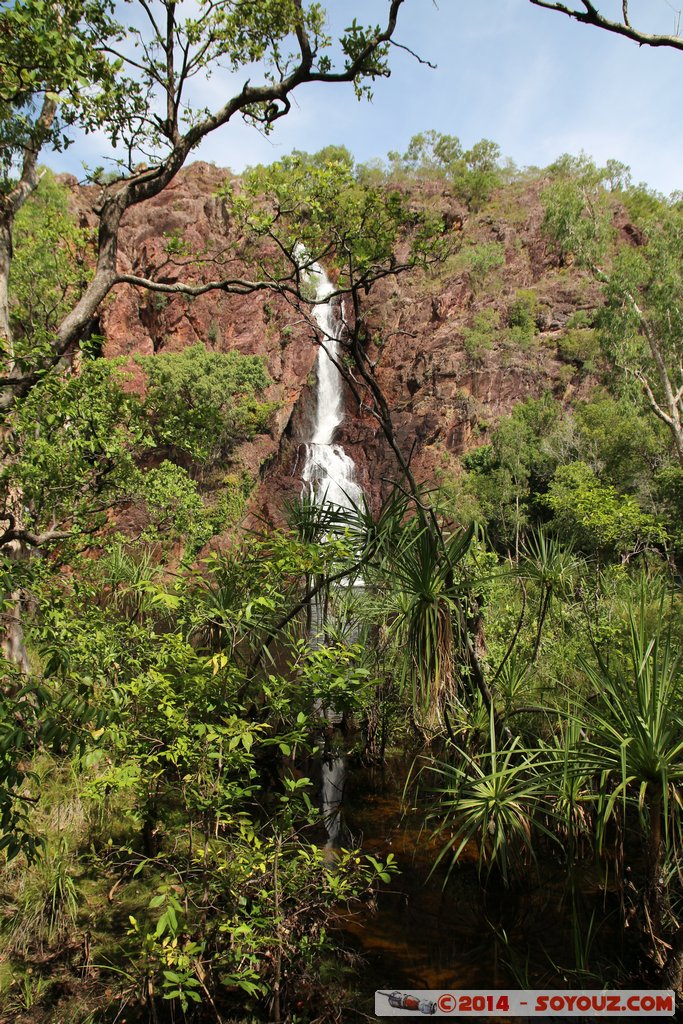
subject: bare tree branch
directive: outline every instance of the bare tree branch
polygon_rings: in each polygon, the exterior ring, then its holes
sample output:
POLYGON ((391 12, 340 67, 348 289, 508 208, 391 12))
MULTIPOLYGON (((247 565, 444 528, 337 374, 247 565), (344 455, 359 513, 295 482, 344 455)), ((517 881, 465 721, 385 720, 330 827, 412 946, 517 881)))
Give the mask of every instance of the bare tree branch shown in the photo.
POLYGON ((623 21, 617 21, 609 18, 603 14, 588 0, 582 0, 582 10, 570 6, 557 0, 528 0, 535 6, 545 9, 559 12, 581 23, 591 25, 628 38, 640 45, 646 45, 654 47, 669 47, 683 51, 683 37, 676 35, 648 33, 634 27, 629 19, 628 0, 622 0, 623 21))

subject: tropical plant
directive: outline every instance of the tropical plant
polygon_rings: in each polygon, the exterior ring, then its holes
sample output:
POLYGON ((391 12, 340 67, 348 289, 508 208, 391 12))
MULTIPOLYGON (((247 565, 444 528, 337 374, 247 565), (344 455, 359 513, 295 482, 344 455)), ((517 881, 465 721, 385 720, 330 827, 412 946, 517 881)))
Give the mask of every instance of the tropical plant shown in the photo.
POLYGON ((518 736, 502 749, 498 749, 495 725, 492 713, 489 722, 489 749, 472 754, 457 747, 452 752, 453 764, 437 763, 430 768, 439 781, 434 788, 438 806, 428 817, 441 820, 435 829, 435 836, 448 831, 449 837, 435 861, 435 868, 444 858, 449 861, 447 876, 470 843, 477 842, 479 870, 497 868, 506 885, 533 861, 535 834, 540 832, 551 838, 553 834, 542 820, 553 812, 548 798, 544 759, 540 750, 525 749, 518 736))
POLYGON ((592 848, 602 857, 615 843, 623 865, 624 844, 640 843, 645 858, 642 880, 632 874, 630 901, 644 941, 657 964, 680 984, 681 960, 675 941, 680 929, 672 908, 672 897, 679 884, 675 869, 681 867, 681 827, 683 768, 683 697, 679 657, 662 601, 654 610, 644 587, 628 611, 627 643, 608 655, 595 648, 594 659, 582 658, 583 691, 566 693, 564 706, 545 710, 547 736, 534 742, 517 736, 499 747, 494 721, 490 718, 489 749, 472 753, 454 745, 448 761, 434 765, 436 803, 429 816, 438 822, 436 833, 450 836, 436 861, 450 860, 449 871, 473 839, 478 842, 480 867, 496 867, 506 883, 532 857, 541 840, 560 842, 570 865, 592 848))
POLYGON ((547 534, 542 528, 527 534, 522 549, 522 561, 517 571, 521 578, 533 582, 539 589, 539 605, 536 634, 532 654, 532 662, 536 661, 540 648, 543 626, 553 597, 562 597, 569 591, 575 579, 579 565, 578 560, 573 556, 571 542, 567 545, 562 544, 557 537, 547 534))
MULTIPOLYGON (((652 628, 648 622, 649 600, 644 591, 637 605, 628 610, 628 646, 624 657, 614 658, 597 654, 597 664, 585 663, 584 668, 593 692, 590 700, 580 700, 575 713, 587 725, 587 735, 582 747, 584 763, 600 781, 596 810, 596 838, 600 848, 604 849, 609 824, 617 815, 626 826, 628 807, 634 808, 646 849, 645 905, 651 919, 655 935, 660 936, 665 928, 668 897, 662 883, 663 863, 667 853, 679 861, 683 775, 683 694, 679 657, 664 626, 652 628)), ((659 619, 663 618, 664 609, 660 604, 659 619)))
POLYGON ((443 707, 461 691, 466 689, 467 669, 461 630, 468 629, 463 617, 462 604, 466 590, 462 574, 462 565, 474 537, 474 526, 458 531, 445 538, 420 516, 415 516, 403 525, 398 535, 385 541, 382 546, 380 568, 388 592, 383 611, 396 638, 397 650, 402 652, 402 682, 409 687, 413 705, 422 720, 431 728, 442 721, 443 707))

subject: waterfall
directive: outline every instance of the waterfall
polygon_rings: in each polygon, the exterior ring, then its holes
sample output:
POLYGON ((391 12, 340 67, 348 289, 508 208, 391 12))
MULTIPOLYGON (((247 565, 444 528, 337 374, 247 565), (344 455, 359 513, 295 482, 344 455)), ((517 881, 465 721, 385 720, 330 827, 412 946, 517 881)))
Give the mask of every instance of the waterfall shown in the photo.
MULTIPOLYGON (((306 454, 302 477, 316 505, 348 509, 363 503, 363 492, 355 480, 355 464, 340 444, 334 444, 335 433, 343 420, 343 378, 337 366, 340 355, 339 341, 343 330, 343 317, 328 298, 335 289, 321 266, 313 262, 304 272, 305 279, 315 287, 317 303, 314 307, 314 316, 322 335, 316 362, 317 387, 314 425, 310 441, 306 442, 306 454)), ((324 750, 321 777, 322 812, 328 834, 328 849, 339 845, 343 835, 341 810, 347 767, 345 756, 329 751, 330 728, 341 721, 342 715, 333 708, 325 708, 320 701, 316 710, 326 725, 326 734, 321 737, 324 750)), ((324 632, 325 606, 317 601, 312 609, 311 639, 318 644, 324 632)), ((301 248, 297 255, 304 261, 306 255, 301 248)))
POLYGON ((320 265, 314 262, 305 272, 306 279, 315 286, 317 303, 314 307, 314 316, 323 336, 316 362, 317 386, 315 421, 310 442, 306 442, 306 456, 302 476, 316 504, 347 508, 360 505, 363 499, 362 490, 355 481, 355 464, 342 446, 333 443, 335 434, 343 419, 343 378, 335 362, 339 362, 339 341, 343 328, 343 320, 331 302, 325 300, 334 292, 334 287, 320 265))

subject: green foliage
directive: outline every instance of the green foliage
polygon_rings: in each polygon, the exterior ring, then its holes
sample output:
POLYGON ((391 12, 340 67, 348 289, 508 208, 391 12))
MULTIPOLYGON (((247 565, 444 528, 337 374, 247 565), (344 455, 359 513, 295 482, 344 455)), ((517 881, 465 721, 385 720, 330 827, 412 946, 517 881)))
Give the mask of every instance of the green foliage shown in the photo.
POLYGON ((143 408, 157 446, 184 454, 201 463, 214 463, 239 442, 265 430, 274 405, 260 400, 260 396, 270 383, 262 358, 254 356, 244 356, 236 352, 223 353, 211 352, 200 343, 177 354, 161 353, 153 357, 137 357, 147 376, 147 388, 143 408))
POLYGON ((165 459, 160 466, 140 475, 139 494, 144 499, 149 521, 141 536, 141 540, 154 541, 162 537, 172 540, 183 540, 187 551, 194 551, 207 542, 225 524, 227 516, 220 508, 214 512, 207 507, 198 491, 197 484, 182 467, 165 459))
POLYGON ((644 589, 639 604, 628 609, 628 639, 625 657, 608 657, 585 667, 598 698, 589 712, 587 700, 577 707, 577 717, 586 711, 589 728, 584 755, 593 774, 600 773, 604 788, 597 807, 599 843, 605 844, 607 826, 612 816, 618 816, 628 801, 637 808, 644 832, 660 828, 666 834, 677 831, 680 806, 676 793, 681 783, 681 753, 683 749, 683 725, 680 663, 664 625, 664 605, 660 606, 655 629, 648 623, 648 600, 644 589), (604 785, 609 778, 614 786, 604 785))
POLYGON ((464 486, 475 495, 494 542, 518 549, 520 537, 530 525, 545 522, 549 508, 554 510, 553 522, 561 537, 576 542, 581 550, 605 556, 640 551, 643 545, 661 544, 678 530, 679 515, 672 491, 664 512, 653 492, 653 478, 667 457, 666 435, 629 397, 615 398, 598 392, 592 400, 578 403, 575 409, 562 412, 560 405, 549 398, 517 404, 510 417, 502 418, 490 442, 463 458, 463 466, 469 472, 464 486), (591 505, 597 517, 600 506, 613 524, 600 526, 587 506, 591 505), (628 528, 620 536, 619 517, 623 512, 628 528), (576 501, 584 502, 580 516, 576 501), (587 517, 583 527, 578 523, 582 515, 587 517))
POLYGON ((491 350, 499 332, 500 317, 496 310, 487 308, 474 315, 472 326, 463 330, 463 344, 469 359, 476 364, 481 364, 484 360, 487 352, 491 350))
POLYGON ((671 208, 646 222, 647 244, 637 247, 621 247, 615 255, 605 290, 606 305, 598 320, 606 352, 612 361, 632 374, 640 374, 647 380, 662 408, 667 408, 661 377, 656 363, 657 357, 646 335, 647 329, 656 341, 658 351, 674 380, 681 357, 681 299, 683 295, 683 272, 680 267, 683 256, 683 213, 671 208), (641 310, 635 307, 634 298, 641 310), (642 313, 646 319, 646 329, 642 313))
POLYGON ((517 405, 510 416, 502 418, 492 437, 491 445, 476 450, 464 463, 471 473, 469 484, 476 496, 495 542, 518 550, 520 537, 530 520, 535 491, 544 489, 556 466, 556 459, 545 441, 557 423, 560 415, 560 406, 549 396, 537 400, 531 399, 517 405))
POLYGON ((0 474, 5 494, 18 487, 22 493, 26 526, 39 532, 59 524, 69 523, 69 532, 75 535, 103 523, 106 510, 118 496, 130 492, 136 478, 134 456, 143 442, 144 428, 140 421, 137 399, 122 390, 122 379, 115 364, 102 360, 84 362, 79 373, 52 373, 35 386, 18 409, 7 448, 13 460, 5 462, 0 474))
POLYGON ((661 907, 667 901, 666 884, 678 888, 675 873, 663 880, 664 855, 680 864, 680 758, 683 733, 681 678, 677 644, 666 624, 668 616, 664 600, 647 601, 648 581, 640 588, 632 587, 627 605, 624 635, 609 644, 609 653, 580 657, 580 688, 568 687, 559 697, 559 710, 547 709, 530 740, 518 735, 499 740, 492 716, 487 747, 474 753, 452 745, 448 759, 433 765, 435 802, 431 817, 448 839, 437 860, 448 859, 451 870, 473 839, 479 844, 479 867, 496 868, 506 884, 528 872, 528 862, 551 841, 561 847, 569 865, 580 857, 592 841, 600 852, 616 841, 621 854, 633 828, 648 851, 628 900, 637 899, 649 917, 664 926, 661 907))
MULTIPOLYGON (((661 194, 648 187, 644 182, 632 187, 620 197, 634 223, 641 223, 659 215, 666 211, 667 202, 661 194)), ((670 199, 676 204, 675 192, 670 199)))
MULTIPOLYGON (((262 361, 195 348, 140 360, 148 379, 144 399, 127 394, 116 368, 101 358, 43 376, 13 414, 3 490, 21 494, 27 529, 61 527, 75 540, 51 558, 3 562, 2 594, 25 594, 29 681, 8 665, 0 718, 0 843, 14 873, 3 891, 4 951, 58 955, 70 931, 104 917, 93 954, 118 1002, 136 1015, 190 1017, 196 1004, 226 1018, 294 1019, 296 994, 309 989, 321 1003, 308 1016, 327 1013, 319 963, 333 948, 327 926, 337 907, 369 898, 396 866, 350 849, 330 856, 312 782, 319 759, 343 739, 325 724, 325 752, 317 709, 332 708, 350 724, 395 710, 440 743, 432 817, 450 865, 475 847, 481 872, 499 871, 505 883, 527 873, 540 848, 575 860, 591 843, 604 852, 615 831, 651 840, 658 822, 676 866, 682 725, 678 652, 682 632, 678 600, 635 614, 631 558, 644 552, 659 567, 647 582, 654 592, 668 576, 661 549, 680 550, 683 485, 669 459, 664 430, 647 417, 628 389, 563 408, 549 396, 520 403, 462 463, 465 471, 445 496, 396 494, 380 511, 321 509, 305 499, 288 509, 289 529, 239 534, 195 568, 173 551, 172 573, 164 563, 164 545, 181 542, 190 557, 227 521, 239 519, 252 480, 240 467, 217 468, 235 445, 267 427, 267 375, 262 361), (83 823, 60 844, 45 812, 45 779, 38 770, 48 748, 82 802, 83 823), (111 510, 133 499, 145 508, 137 539, 116 534, 111 510), (473 511, 486 522, 494 551, 473 526, 461 528, 473 511), (364 586, 346 597, 333 584, 362 573, 364 586), (324 605, 330 617, 312 640, 310 622, 324 605), (205 504, 206 484, 220 491, 205 504)), ((401 263, 424 266, 451 250, 444 224, 397 185, 397 176, 444 177, 452 191, 476 210, 500 174, 497 149, 484 142, 465 154, 456 139, 427 132, 395 161, 393 183, 377 168, 358 169, 344 146, 293 155, 268 168, 255 168, 229 200, 256 253, 266 236, 281 243, 276 261, 261 264, 266 275, 284 267, 294 288, 302 251, 337 265, 339 285, 363 288, 401 263)), ((599 319, 605 349, 643 372, 649 357, 629 295, 638 294, 673 366, 678 320, 677 211, 624 254, 610 249, 610 198, 599 191, 605 180, 622 199, 629 187, 625 168, 564 160, 551 170, 549 228, 583 220, 571 243, 582 261, 599 253, 610 273, 607 310, 599 319), (592 208, 572 206, 577 192, 592 208)), ((56 328, 48 313, 52 297, 72 304, 82 283, 67 276, 75 250, 63 199, 47 180, 15 242, 23 254, 13 286, 15 318, 36 341, 56 328), (32 258, 42 262, 50 300, 39 306, 26 271, 32 258)), ((463 332, 464 351, 477 363, 494 344, 531 344, 536 332, 537 292, 525 288, 514 295, 503 326, 497 309, 479 309, 463 332)), ((270 3, 249 13, 249 38, 236 37, 237 7, 221 14, 224 54, 286 62, 285 33, 296 5, 270 3)), ((593 367, 598 361, 593 313, 571 319, 559 344, 562 357, 593 367)), ((479 290, 506 258, 504 245, 466 246, 458 260, 479 290)), ((346 34, 348 54, 363 45, 364 31, 355 26, 346 34)), ((167 239, 168 254, 183 255, 184 241, 175 233, 167 239)))
POLYGON ((379 538, 378 561, 370 569, 372 575, 369 581, 379 590, 377 605, 370 604, 368 613, 385 621, 396 648, 398 677, 401 687, 408 690, 413 711, 431 730, 440 722, 444 707, 469 684, 469 676, 465 667, 463 625, 461 604, 468 592, 472 567, 468 559, 474 536, 474 527, 436 534, 420 516, 412 516, 404 524, 405 507, 399 500, 389 507, 379 538))
POLYGON ((39 367, 41 356, 47 352, 57 326, 78 299, 91 276, 92 232, 78 228, 67 204, 68 190, 56 181, 51 172, 44 169, 37 189, 16 215, 13 233, 13 255, 9 284, 11 317, 15 340, 15 358, 23 369, 33 371, 39 367))
POLYGON ((598 168, 593 161, 584 154, 573 158, 566 154, 548 168, 553 180, 542 196, 545 205, 544 230, 557 243, 561 256, 565 259, 570 255, 575 256, 583 267, 596 268, 602 264, 614 235, 611 220, 612 204, 602 184, 608 174, 606 169, 598 168))
MULTIPOLYGON (((111 112, 111 100, 120 93, 115 76, 121 64, 106 58, 97 44, 104 38, 116 37, 118 28, 112 19, 109 5, 78 0, 61 4, 59 8, 42 0, 22 0, 3 7, 0 17, 2 25, 0 59, 0 192, 7 192, 14 182, 23 151, 29 146, 38 150, 45 142, 58 151, 69 145, 68 128, 76 123, 89 131, 99 126, 99 117, 107 110, 111 112), (52 121, 38 116, 45 100, 55 105, 55 115, 52 121)), ((128 110, 135 111, 140 93, 137 83, 132 83, 127 98, 128 110)))
POLYGON ((461 252, 460 261, 469 274, 472 286, 476 290, 482 288, 488 277, 494 271, 505 264, 505 247, 499 242, 488 242, 464 248, 461 252))
POLYGON ((508 323, 510 327, 519 329, 524 336, 533 336, 537 331, 536 319, 539 302, 537 294, 533 290, 523 289, 517 292, 515 299, 508 310, 508 323))
MULTIPOLYGON (((30 765, 31 754, 37 749, 47 749, 58 755, 67 755, 86 748, 91 731, 99 729, 104 716, 92 701, 92 679, 83 678, 65 692, 50 679, 26 683, 20 689, 3 659, 0 668, 8 668, 8 680, 15 682, 15 687, 5 686, 0 703, 0 848, 9 862, 22 853, 29 863, 36 859, 44 842, 43 837, 35 832, 30 821, 29 812, 41 779, 30 765)), ((62 898, 70 899, 68 883, 60 867, 59 878, 52 880, 57 888, 52 889, 55 909, 62 898)), ((43 901, 40 914, 51 913, 43 901)))
POLYGON ((526 870, 534 854, 533 836, 535 831, 547 831, 541 823, 543 813, 549 809, 544 798, 547 786, 543 764, 536 751, 523 749, 517 737, 507 749, 498 751, 492 722, 490 728, 490 750, 473 756, 462 750, 455 751, 460 756, 454 766, 437 763, 433 770, 440 784, 434 788, 439 798, 439 810, 430 816, 442 820, 435 830, 437 836, 443 831, 452 833, 435 861, 435 866, 446 857, 450 860, 449 872, 473 839, 479 846, 478 870, 497 868, 506 885, 526 870))
MULTIPOLYGON (((323 76, 357 65, 353 85, 358 96, 370 96, 372 80, 389 75, 388 44, 375 45, 380 29, 353 21, 335 43, 326 30, 326 11, 320 3, 296 4, 289 0, 266 0, 254 6, 224 4, 200 12, 174 13, 171 38, 177 50, 174 74, 166 80, 165 22, 151 18, 116 20, 112 5, 75 0, 56 8, 42 0, 23 0, 2 10, 0 91, 0 137, 3 153, 3 187, 12 181, 26 143, 62 148, 69 144, 68 128, 75 123, 89 131, 98 129, 112 145, 131 146, 130 165, 149 157, 150 149, 165 155, 170 151, 170 127, 156 116, 160 95, 178 102, 186 97, 188 82, 206 81, 218 65, 235 72, 260 64, 266 84, 288 77, 301 62, 301 53, 295 41, 297 29, 306 31, 312 56, 311 74, 323 76), (38 117, 44 96, 56 104, 56 116, 52 124, 38 117)), ((245 118, 269 132, 274 121, 272 103, 256 99, 241 112, 245 118)), ((185 130, 192 130, 209 115, 206 108, 184 108, 185 130)))
POLYGON ((144 401, 124 390, 124 380, 115 363, 103 359, 83 361, 79 373, 52 373, 36 384, 17 410, 7 448, 12 457, 0 471, 5 496, 19 490, 23 497, 23 527, 38 537, 51 535, 77 549, 92 543, 94 533, 108 522, 109 511, 126 501, 142 500, 149 519, 143 530, 143 540, 184 541, 188 552, 202 546, 230 520, 240 516, 253 481, 236 473, 226 479, 212 506, 206 504, 187 470, 167 459, 152 469, 143 468, 151 447, 168 446, 176 454, 215 459, 236 443, 263 428, 274 405, 258 401, 256 396, 269 381, 260 359, 212 354, 201 347, 178 356, 154 357, 150 371, 151 385, 144 401))
POLYGON ((668 532, 678 554, 681 550, 683 543, 683 469, 676 465, 668 465, 657 471, 654 477, 656 501, 657 506, 666 524, 668 532))
POLYGON ((500 165, 501 153, 499 147, 490 140, 483 139, 473 145, 471 149, 464 150, 458 138, 429 130, 413 137, 405 154, 390 153, 389 157, 392 174, 407 175, 413 178, 445 178, 457 197, 473 210, 478 210, 485 204, 494 189, 501 184, 502 178, 500 165))
POLYGON ((540 529, 536 531, 530 531, 524 542, 522 550, 522 559, 518 566, 518 574, 521 579, 528 580, 534 584, 539 596, 537 627, 532 656, 532 662, 536 660, 540 649, 543 628, 552 599, 566 597, 571 591, 578 575, 579 563, 573 554, 571 543, 566 544, 540 529))
MULTIPOLYGON (((87 812, 81 852, 69 854, 69 869, 91 857, 103 902, 117 877, 130 923, 123 935, 120 910, 108 926, 117 943, 95 953, 122 997, 140 1004, 166 1000, 189 1012, 197 994, 237 1008, 247 1000, 256 1017, 259 1001, 271 999, 278 977, 292 979, 279 995, 289 1006, 304 983, 314 985, 318 960, 331 949, 326 922, 336 906, 366 898, 397 869, 391 855, 385 862, 349 849, 332 860, 316 841, 322 825, 303 766, 316 756, 319 723, 313 716, 314 701, 361 715, 377 683, 365 666, 362 646, 330 643, 315 647, 297 637, 298 621, 279 635, 291 653, 290 664, 256 676, 247 666, 255 652, 261 654, 282 615, 299 597, 301 580, 349 564, 357 555, 357 537, 332 539, 322 547, 285 533, 273 532, 263 538, 245 537, 239 549, 206 560, 199 573, 165 579, 144 547, 135 552, 118 544, 98 560, 84 559, 77 573, 65 579, 47 575, 38 589, 43 612, 32 624, 30 638, 47 678, 59 692, 61 713, 74 718, 71 730, 31 734, 37 748, 53 735, 60 763, 68 763, 67 749, 90 735, 90 746, 78 760, 79 786, 87 812)), ((44 860, 44 872, 62 923, 85 895, 55 861, 44 860)), ((26 929, 31 942, 40 934, 49 949, 60 946, 62 932, 48 923, 26 929)), ((16 788, 32 783, 25 771, 16 780, 16 788)), ((22 749, 13 735, 8 750, 22 749)), ((8 726, 17 720, 8 705, 8 726)), ((30 815, 40 821, 41 803, 30 815)))
POLYGON ((553 524, 565 536, 572 537, 580 548, 588 553, 613 552, 629 556, 648 546, 665 543, 666 535, 664 529, 651 514, 643 512, 632 497, 619 494, 613 486, 601 484, 592 469, 583 462, 575 462, 558 469, 550 485, 545 501, 553 513, 553 524))
POLYGON ((643 232, 637 244, 614 247, 613 202, 601 186, 602 174, 591 165, 561 175, 544 195, 546 210, 544 227, 557 243, 564 259, 571 253, 602 284, 605 303, 597 318, 604 351, 612 364, 640 387, 656 417, 668 425, 679 461, 683 460, 683 432, 680 427, 681 413, 681 394, 679 388, 681 357, 681 299, 683 292, 681 269, 683 222, 680 208, 676 205, 659 204, 637 227, 643 232))
POLYGON ((620 491, 646 495, 650 485, 650 479, 666 453, 666 440, 656 422, 647 416, 639 406, 627 398, 614 398, 597 393, 591 401, 582 402, 577 405, 574 417, 577 432, 576 443, 576 456, 591 465, 603 481, 612 485, 620 491))
POLYGON ((25 954, 31 949, 43 950, 66 939, 75 927, 78 914, 78 894, 72 875, 74 865, 68 851, 68 845, 63 839, 51 848, 43 850, 41 856, 20 878, 19 885, 10 904, 4 907, 4 926, 6 947, 15 955, 25 954))
POLYGON ((370 694, 378 686, 378 680, 372 678, 369 671, 361 662, 362 647, 354 644, 347 646, 341 642, 333 645, 329 642, 311 649, 308 639, 296 645, 293 653, 297 656, 292 667, 296 669, 302 692, 302 708, 313 707, 332 708, 338 713, 361 714, 369 702, 370 694))
POLYGON ((558 342, 558 353, 563 360, 576 364, 587 373, 595 373, 600 367, 602 360, 602 351, 598 332, 592 328, 573 327, 568 329, 560 338, 558 342))

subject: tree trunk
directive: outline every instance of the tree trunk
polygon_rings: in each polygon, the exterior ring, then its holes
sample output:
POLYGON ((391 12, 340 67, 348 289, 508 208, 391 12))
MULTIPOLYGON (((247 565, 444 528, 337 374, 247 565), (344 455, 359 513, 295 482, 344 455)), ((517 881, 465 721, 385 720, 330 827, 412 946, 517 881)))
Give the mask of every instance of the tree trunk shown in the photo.
MULTIPOLYGON (((17 589, 2 597, 3 606, 1 616, 2 623, 1 640, 2 654, 9 663, 17 667, 21 673, 27 674, 29 670, 29 659, 25 644, 21 615, 23 602, 21 590, 17 589)), ((16 554, 12 552, 11 557, 18 559, 27 556, 19 550, 16 554)))
POLYGON ((662 824, 663 797, 661 784, 655 784, 653 788, 649 807, 650 827, 646 852, 646 883, 644 903, 646 915, 646 926, 650 934, 654 951, 658 957, 662 954, 659 941, 663 939, 665 924, 665 916, 668 906, 665 884, 662 876, 664 865, 665 853, 662 824))
POLYGON ((7 375, 13 368, 14 351, 9 312, 9 274, 12 256, 11 218, 8 211, 3 211, 4 215, 0 213, 0 365, 2 369, 3 375, 7 375))
MULTIPOLYGON (((9 311, 9 274, 12 256, 12 232, 13 212, 8 203, 0 211, 0 363, 3 375, 9 376, 14 368, 14 350, 9 311)), ((5 659, 25 674, 28 670, 28 656, 25 648, 21 618, 21 591, 16 590, 5 594, 0 593, 0 647, 5 659)), ((13 540, 4 548, 11 561, 18 561, 28 556, 24 547, 18 540, 13 540)), ((7 494, 4 511, 11 512, 15 518, 20 509, 20 502, 16 494, 7 494)), ((0 434, 4 442, 8 431, 2 430, 0 434)))

